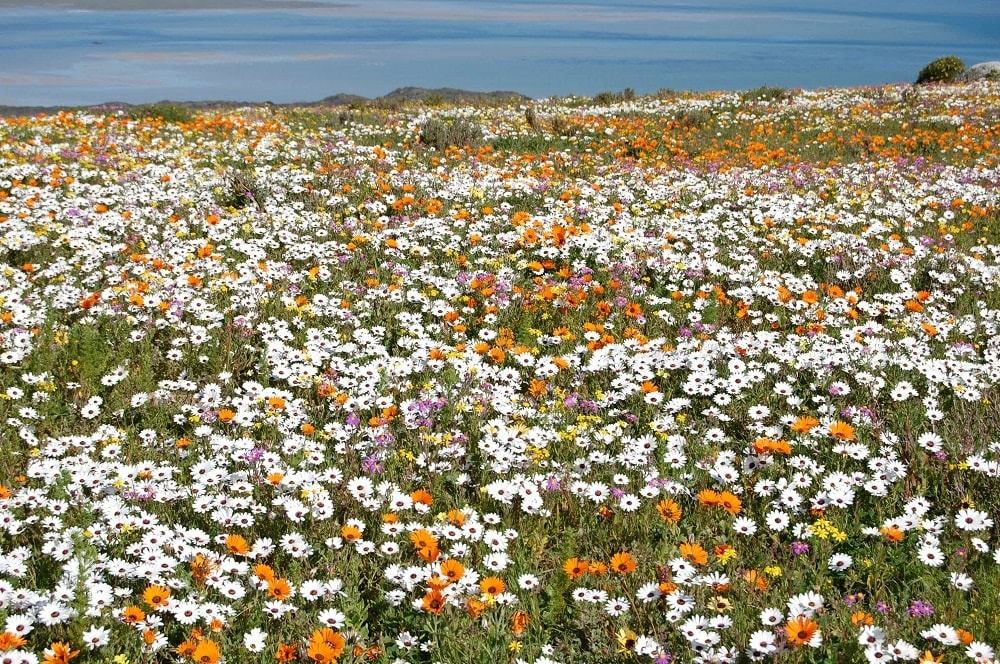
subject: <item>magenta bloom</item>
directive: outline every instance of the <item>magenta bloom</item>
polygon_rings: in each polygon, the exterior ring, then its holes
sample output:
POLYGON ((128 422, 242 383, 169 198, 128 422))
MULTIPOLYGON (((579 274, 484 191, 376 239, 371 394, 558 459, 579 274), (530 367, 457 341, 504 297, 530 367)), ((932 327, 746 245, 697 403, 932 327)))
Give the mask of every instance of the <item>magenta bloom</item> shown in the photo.
POLYGON ((929 603, 922 600, 913 600, 908 609, 908 614, 912 617, 928 617, 933 616, 935 612, 933 606, 929 603))

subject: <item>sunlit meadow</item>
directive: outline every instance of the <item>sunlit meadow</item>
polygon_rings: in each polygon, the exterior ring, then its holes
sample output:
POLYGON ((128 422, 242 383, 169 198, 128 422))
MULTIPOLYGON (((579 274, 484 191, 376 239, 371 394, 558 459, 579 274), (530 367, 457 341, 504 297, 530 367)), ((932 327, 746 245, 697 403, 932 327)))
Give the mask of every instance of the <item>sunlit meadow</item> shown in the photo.
POLYGON ((0 663, 303 662, 465 663, 738 662, 994 662, 1000 627, 1000 83, 708 94, 627 94, 476 106, 367 104, 333 110, 254 108, 200 113, 161 107, 131 113, 67 112, 0 122, 0 663))

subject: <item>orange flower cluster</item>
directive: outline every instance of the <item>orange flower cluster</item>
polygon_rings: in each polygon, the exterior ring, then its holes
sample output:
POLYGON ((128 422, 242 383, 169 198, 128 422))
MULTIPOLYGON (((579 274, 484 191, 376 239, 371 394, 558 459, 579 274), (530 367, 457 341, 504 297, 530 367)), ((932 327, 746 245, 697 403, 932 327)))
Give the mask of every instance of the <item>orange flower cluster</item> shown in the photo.
POLYGON ((708 489, 703 489, 697 495, 697 499, 699 504, 710 507, 717 507, 722 509, 732 515, 738 515, 741 511, 742 507, 742 503, 739 497, 728 491, 718 492, 708 489))

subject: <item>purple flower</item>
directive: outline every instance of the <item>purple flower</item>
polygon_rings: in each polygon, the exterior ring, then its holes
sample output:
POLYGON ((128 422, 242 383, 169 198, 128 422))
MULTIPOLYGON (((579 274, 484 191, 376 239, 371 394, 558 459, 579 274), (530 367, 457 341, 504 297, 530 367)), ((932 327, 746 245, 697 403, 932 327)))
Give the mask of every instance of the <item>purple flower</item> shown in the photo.
POLYGON ((369 456, 364 458, 361 465, 363 472, 370 475, 374 474, 378 474, 382 472, 383 468, 376 456, 369 456))
POLYGON ((255 447, 247 452, 243 455, 243 459, 249 463, 255 463, 261 460, 264 453, 264 449, 255 447))
POLYGON ((807 543, 799 541, 791 543, 791 549, 793 554, 797 556, 804 554, 809 552, 810 547, 807 543))
POLYGON ((929 603, 922 600, 913 600, 908 609, 908 614, 912 617, 928 617, 933 616, 935 612, 933 606, 929 603))

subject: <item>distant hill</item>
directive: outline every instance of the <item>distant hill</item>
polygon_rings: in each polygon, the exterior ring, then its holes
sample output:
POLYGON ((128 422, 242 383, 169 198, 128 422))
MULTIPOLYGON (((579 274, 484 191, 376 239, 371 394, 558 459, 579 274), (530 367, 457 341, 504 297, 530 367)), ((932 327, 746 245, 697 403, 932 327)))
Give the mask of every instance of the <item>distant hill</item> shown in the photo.
POLYGON ((43 113, 54 113, 64 110, 81 110, 105 112, 155 105, 174 105, 196 110, 221 110, 246 106, 295 107, 317 107, 361 105, 371 103, 378 105, 427 102, 459 103, 488 101, 492 102, 529 100, 528 96, 512 91, 475 91, 447 87, 441 88, 428 88, 409 86, 395 89, 384 95, 373 98, 347 93, 338 93, 316 101, 284 103, 278 104, 268 101, 239 101, 217 100, 195 101, 175 101, 165 100, 151 104, 133 104, 122 102, 108 102, 94 105, 74 106, 24 106, 0 105, 0 116, 27 116, 43 113))
POLYGON ((361 104, 370 101, 368 97, 347 93, 339 93, 324 98, 316 102, 309 102, 301 105, 308 106, 347 106, 357 104, 361 104))
POLYGON ((426 101, 433 98, 448 102, 492 100, 512 100, 516 99, 525 100, 530 98, 514 91, 494 91, 486 92, 472 91, 447 87, 441 88, 409 87, 397 88, 377 100, 426 101))

